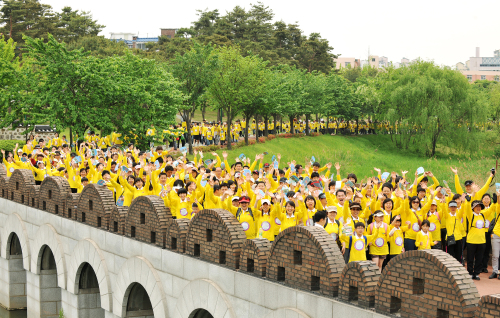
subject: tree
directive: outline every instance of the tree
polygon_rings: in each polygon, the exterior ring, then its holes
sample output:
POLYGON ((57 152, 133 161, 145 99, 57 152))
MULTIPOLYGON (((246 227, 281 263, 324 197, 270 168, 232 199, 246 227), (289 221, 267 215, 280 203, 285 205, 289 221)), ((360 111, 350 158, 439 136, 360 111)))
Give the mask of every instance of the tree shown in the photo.
POLYGON ((182 118, 186 122, 186 126, 188 133, 189 154, 193 153, 191 136, 189 133, 191 130, 191 120, 196 110, 202 102, 202 97, 210 83, 212 71, 217 61, 217 57, 211 44, 203 45, 195 41, 192 49, 183 55, 177 53, 170 66, 172 73, 180 82, 180 89, 186 97, 183 103, 179 108, 179 112, 182 118))
POLYGON ((85 36, 97 36, 99 32, 103 30, 105 26, 97 23, 97 21, 92 19, 92 15, 88 12, 84 11, 74 10, 70 7, 63 7, 62 12, 57 14, 58 21, 56 25, 61 30, 61 34, 59 38, 64 40, 66 42, 71 42, 85 36))
POLYGON ((50 5, 42 4, 37 0, 6 0, 0 10, 0 25, 4 25, 0 29, 0 33, 3 33, 7 37, 12 39, 19 44, 24 44, 23 35, 27 35, 33 37, 41 37, 46 36, 48 32, 55 33, 59 33, 56 26, 57 18, 50 5))
POLYGON ((353 85, 346 79, 342 76, 337 74, 332 73, 327 76, 325 80, 324 101, 323 112, 328 118, 333 117, 338 117, 347 119, 347 120, 359 117, 359 109, 356 104, 358 99, 356 98, 353 85))
POLYGON ((103 36, 92 36, 88 35, 88 36, 79 37, 67 44, 67 49, 70 51, 83 48, 83 52, 89 52, 90 55, 98 57, 107 57, 115 55, 124 55, 125 51, 129 50, 127 45, 122 41, 116 41, 107 39, 103 36))
POLYGON ((0 113, 4 116, 0 116, 0 126, 3 127, 7 126, 12 123, 12 118, 6 115, 9 109, 10 103, 12 99, 13 88, 19 79, 20 75, 20 65, 19 58, 15 56, 15 50, 16 44, 12 38, 6 41, 3 36, 0 36, 0 113))
POLYGON ((329 52, 334 49, 331 47, 326 39, 322 39, 319 33, 312 33, 308 38, 304 36, 301 45, 297 50, 296 59, 298 61, 299 67, 303 68, 310 72, 314 70, 325 73, 329 73, 334 67, 334 59, 338 56, 329 52))
MULTIPOLYGON (((227 124, 230 128, 233 119, 244 107, 253 101, 263 93, 266 78, 265 73, 266 63, 260 58, 256 56, 252 56, 242 57, 239 47, 222 47, 217 49, 218 56, 217 65, 212 74, 212 81, 207 90, 207 98, 215 108, 223 110, 227 116, 227 124)), ((227 135, 228 149, 231 149, 230 129, 228 128, 227 135)))
POLYGON ((123 56, 100 58, 85 53, 82 49, 69 51, 64 43, 57 42, 50 34, 46 44, 40 39, 25 38, 27 46, 25 78, 16 90, 20 92, 14 106, 21 113, 28 114, 33 122, 47 122, 61 129, 70 128, 71 143, 74 131, 80 138, 89 129, 109 131, 114 130, 121 133, 130 140, 135 140, 143 146, 148 144, 142 138, 146 136, 147 129, 152 125, 163 127, 174 121, 177 106, 182 102, 182 94, 177 88, 177 83, 170 74, 153 60, 143 59, 128 52, 123 56))
POLYGON ((468 83, 466 78, 459 72, 437 66, 432 62, 417 61, 406 67, 396 69, 389 68, 377 77, 380 82, 381 100, 381 114, 380 119, 387 120, 393 125, 400 127, 408 127, 402 135, 408 134, 409 138, 401 140, 401 146, 408 149, 410 144, 414 143, 429 156, 435 156, 438 143, 464 151, 471 151, 476 150, 480 136, 475 125, 485 121, 488 107, 488 103, 485 95, 468 83))
MULTIPOLYGON (((111 128, 122 134, 124 138, 135 142, 140 149, 147 149, 153 137, 147 136, 147 130, 153 126, 160 132, 165 128, 174 123, 177 110, 183 103, 184 97, 179 88, 179 83, 169 71, 167 65, 151 59, 145 59, 126 51, 126 55, 109 57, 110 77, 106 86, 109 87, 109 102, 105 106, 105 118, 109 118, 110 125, 100 126, 111 128)), ((105 99, 106 95, 100 97, 105 99)))

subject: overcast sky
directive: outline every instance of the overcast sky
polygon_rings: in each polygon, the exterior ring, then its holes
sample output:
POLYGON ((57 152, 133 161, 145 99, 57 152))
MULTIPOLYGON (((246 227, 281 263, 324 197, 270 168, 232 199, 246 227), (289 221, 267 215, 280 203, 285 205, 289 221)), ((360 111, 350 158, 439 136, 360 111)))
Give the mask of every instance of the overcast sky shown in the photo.
MULTIPOLYGON (((275 20, 282 20, 288 23, 298 22, 305 34, 319 32, 323 38, 328 39, 334 53, 344 56, 366 59, 369 50, 372 55, 386 56, 391 61, 398 62, 404 57, 411 59, 419 57, 428 60, 434 60, 437 64, 454 65, 458 62, 464 62, 475 55, 475 47, 481 47, 481 56, 493 56, 493 51, 500 48, 500 20, 498 14, 500 10, 500 0, 424 0, 414 1, 386 0, 370 1, 366 0, 350 1, 303 1, 267 0, 263 3, 270 7, 275 15, 275 20)), ((125 32, 138 33, 142 37, 158 36, 161 28, 171 28, 188 27, 197 19, 196 9, 218 9, 222 14, 238 5, 247 8, 258 1, 242 0, 199 0, 169 1, 151 0, 133 1, 87 0, 83 1, 67 0, 40 0, 40 2, 49 4, 58 11, 65 6, 70 6, 74 9, 90 11, 98 22, 106 26, 101 35, 108 37, 110 32, 125 32)))

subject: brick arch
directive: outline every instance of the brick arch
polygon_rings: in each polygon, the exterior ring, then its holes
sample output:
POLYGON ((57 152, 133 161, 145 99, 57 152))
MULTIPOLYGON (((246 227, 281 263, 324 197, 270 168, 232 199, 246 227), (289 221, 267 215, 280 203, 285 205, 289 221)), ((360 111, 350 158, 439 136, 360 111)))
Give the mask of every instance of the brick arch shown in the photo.
POLYGON ((111 212, 109 220, 109 231, 120 235, 124 235, 125 227, 125 220, 128 213, 128 211, 129 207, 123 206, 114 206, 111 212))
POLYGON ((40 204, 39 208, 46 211, 55 214, 62 215, 65 209, 66 195, 71 192, 70 186, 68 182, 64 177, 56 176, 52 176, 50 177, 46 177, 40 186, 39 198, 40 204))
POLYGON ((115 205, 113 194, 114 193, 105 186, 101 186, 94 184, 87 184, 82 191, 79 198, 74 219, 80 222, 88 224, 95 227, 106 229, 110 213, 115 205))
POLYGON ((168 227, 167 232, 166 248, 183 253, 185 253, 186 246, 186 242, 187 234, 189 229, 190 219, 174 219, 168 227))
POLYGON ((31 255, 34 255, 31 260, 31 271, 35 274, 40 275, 40 268, 42 259, 43 247, 46 245, 51 249, 56 263, 57 273, 57 278, 58 286, 64 289, 66 288, 66 283, 67 279, 66 274, 66 262, 64 250, 59 235, 51 224, 43 224, 38 230, 33 241, 31 255))
POLYGON ((26 270, 30 270, 30 258, 31 254, 30 243, 25 223, 22 218, 15 212, 8 216, 4 224, 3 229, 2 239, 0 240, 1 244, 1 254, 5 259, 9 259, 10 245, 12 237, 12 234, 16 234, 20 242, 22 251, 23 261, 23 268, 26 270))
POLYGON ((28 205, 33 208, 39 208, 39 201, 40 185, 36 185, 32 186, 29 186, 28 189, 27 194, 28 192, 28 205))
POLYGON ((7 177, 7 172, 5 166, 2 164, 0 164, 0 178, 7 177))
POLYGON ((343 257, 335 241, 323 228, 312 226, 294 226, 283 231, 275 238, 270 251, 270 256, 268 260, 268 273, 267 277, 272 280, 281 281, 290 286, 297 288, 314 291, 324 295, 334 296, 338 296, 339 282, 341 273, 345 264, 343 257))
POLYGON ((191 220, 189 226, 186 243, 186 253, 190 255, 197 256, 204 260, 221 264, 234 269, 238 269, 241 249, 246 240, 246 236, 242 227, 233 214, 226 210, 220 209, 206 209, 197 213, 191 220), (209 233, 211 233, 211 242, 210 240, 209 233))
POLYGON ((379 267, 372 261, 359 261, 355 262, 351 262, 345 265, 341 275, 339 293, 339 298, 344 301, 350 301, 357 297, 358 299, 358 306, 369 308, 374 307, 375 303, 375 292, 380 276, 379 267))
POLYGON ((9 194, 8 199, 12 200, 18 203, 25 204, 28 202, 29 192, 29 187, 35 185, 35 182, 32 170, 22 169, 16 169, 12 174, 6 187, 9 189, 9 194))
POLYGON ((79 292, 79 279, 84 263, 90 264, 96 275, 99 286, 99 290, 101 301, 101 307, 106 310, 112 312, 112 295, 111 282, 107 264, 104 254, 97 244, 92 240, 87 238, 79 241, 73 250, 68 263, 67 280, 67 290, 76 296, 79 292))
POLYGON ((378 313, 389 314, 400 310, 402 318, 427 316, 432 317, 444 316, 452 318, 457 317, 472 317, 479 300, 478 292, 466 269, 450 255, 440 250, 417 250, 403 253, 392 259, 385 268, 378 282, 375 298, 375 308, 378 313))
POLYGON ((6 177, 0 177, 0 181, 1 197, 7 199, 9 198, 8 193, 9 195, 8 183, 10 178, 5 176, 6 177))
POLYGON ((495 294, 493 295, 488 295, 481 297, 481 301, 480 299, 478 310, 475 313, 475 317, 477 318, 500 317, 500 294, 495 294))
POLYGON ((125 235, 147 243, 151 243, 161 247, 165 247, 166 232, 168 225, 173 220, 169 209, 165 207, 164 201, 159 196, 153 195, 148 196, 141 196, 134 199, 129 208, 125 218, 125 235))
POLYGON ((240 270, 247 272, 260 277, 266 277, 267 262, 269 257, 272 244, 270 241, 264 238, 258 238, 256 239, 247 239, 242 248, 240 259, 240 270))
POLYGON ((147 259, 141 256, 135 256, 130 258, 121 266, 120 270, 117 274, 115 286, 113 293, 114 305, 113 307, 114 311, 113 313, 118 317, 126 317, 126 311, 129 294, 134 283, 138 283, 142 285, 149 296, 155 317, 167 317, 167 302, 166 293, 161 279, 157 271, 147 259))
POLYGON ((78 203, 79 200, 81 195, 80 193, 67 193, 65 199, 65 207, 63 212, 63 216, 70 219, 74 220, 76 219, 78 203))
POLYGON ((175 303, 175 308, 173 318, 182 318, 191 317, 191 314, 197 309, 204 309, 210 313, 214 317, 237 318, 230 300, 221 288, 213 281, 206 279, 198 279, 190 282, 183 288, 175 303), (210 294, 210 298, 206 296, 210 294))

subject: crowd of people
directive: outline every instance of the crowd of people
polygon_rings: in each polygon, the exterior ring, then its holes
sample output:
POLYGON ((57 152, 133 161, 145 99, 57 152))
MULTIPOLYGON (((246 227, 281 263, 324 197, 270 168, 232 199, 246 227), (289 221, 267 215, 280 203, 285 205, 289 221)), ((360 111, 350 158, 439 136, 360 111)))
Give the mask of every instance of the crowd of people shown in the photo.
POLYGON ((89 132, 85 141, 73 150, 63 136, 45 140, 33 136, 21 149, 17 145, 12 154, 3 152, 3 162, 9 177, 16 169, 28 169, 33 172, 35 183, 39 185, 49 176, 59 176, 67 179, 73 193, 79 193, 90 183, 105 186, 113 193, 116 205, 128 207, 137 196, 156 195, 162 198, 174 218, 191 218, 202 209, 222 208, 231 212, 240 223, 248 239, 263 238, 273 241, 278 234, 289 227, 302 225, 320 227, 337 242, 347 262, 371 259, 382 269, 392 257, 405 252, 418 249, 441 249, 466 266, 471 278, 479 280, 479 274, 486 271, 491 250, 493 271, 489 279, 500 278, 498 271, 500 248, 500 209, 496 199, 500 192, 487 193, 496 171, 490 171, 487 182, 481 187, 472 180, 460 181, 458 169, 451 169, 455 179, 454 188, 439 182, 432 173, 421 168, 417 169, 412 182, 407 179, 408 171, 387 173, 375 168, 377 175, 360 182, 355 173, 342 173, 340 163, 321 165, 312 158, 307 162, 282 162, 280 154, 260 154, 251 159, 242 154, 231 161, 225 151, 221 159, 217 153, 212 153, 213 159, 207 159, 201 150, 190 157, 185 151, 175 158, 169 145, 139 150, 131 143, 124 145, 117 134, 100 138, 89 132))

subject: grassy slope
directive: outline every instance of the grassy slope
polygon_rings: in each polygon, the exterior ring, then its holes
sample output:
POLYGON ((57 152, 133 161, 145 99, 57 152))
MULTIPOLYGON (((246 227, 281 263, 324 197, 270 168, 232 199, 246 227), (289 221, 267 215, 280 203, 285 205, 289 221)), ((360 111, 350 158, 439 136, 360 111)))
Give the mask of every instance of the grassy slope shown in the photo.
MULTIPOLYGON (((453 187, 453 175, 449 167, 454 166, 458 167, 460 177, 462 182, 470 178, 482 185, 487 179, 489 170, 495 166, 496 162, 490 151, 484 153, 485 157, 468 158, 450 155, 439 154, 436 158, 429 159, 413 152, 403 151, 395 148, 394 144, 390 141, 390 136, 384 135, 371 135, 354 137, 332 136, 309 137, 285 139, 279 138, 260 144, 240 148, 229 152, 229 162, 232 163, 237 156, 242 153, 253 160, 256 154, 266 152, 270 153, 265 157, 265 162, 271 162, 271 156, 281 152, 282 158, 281 168, 288 162, 294 159, 299 163, 304 163, 306 158, 313 156, 323 165, 329 162, 341 162, 341 173, 343 177, 352 172, 356 173, 359 181, 375 174, 373 167, 379 168, 383 171, 396 171, 399 175, 403 169, 409 171, 409 179, 413 179, 414 174, 416 169, 421 166, 427 171, 432 171, 439 181, 446 180, 453 187)), ((212 157, 208 154, 207 158, 212 157)), ((217 152, 221 154, 222 150, 217 152)))

